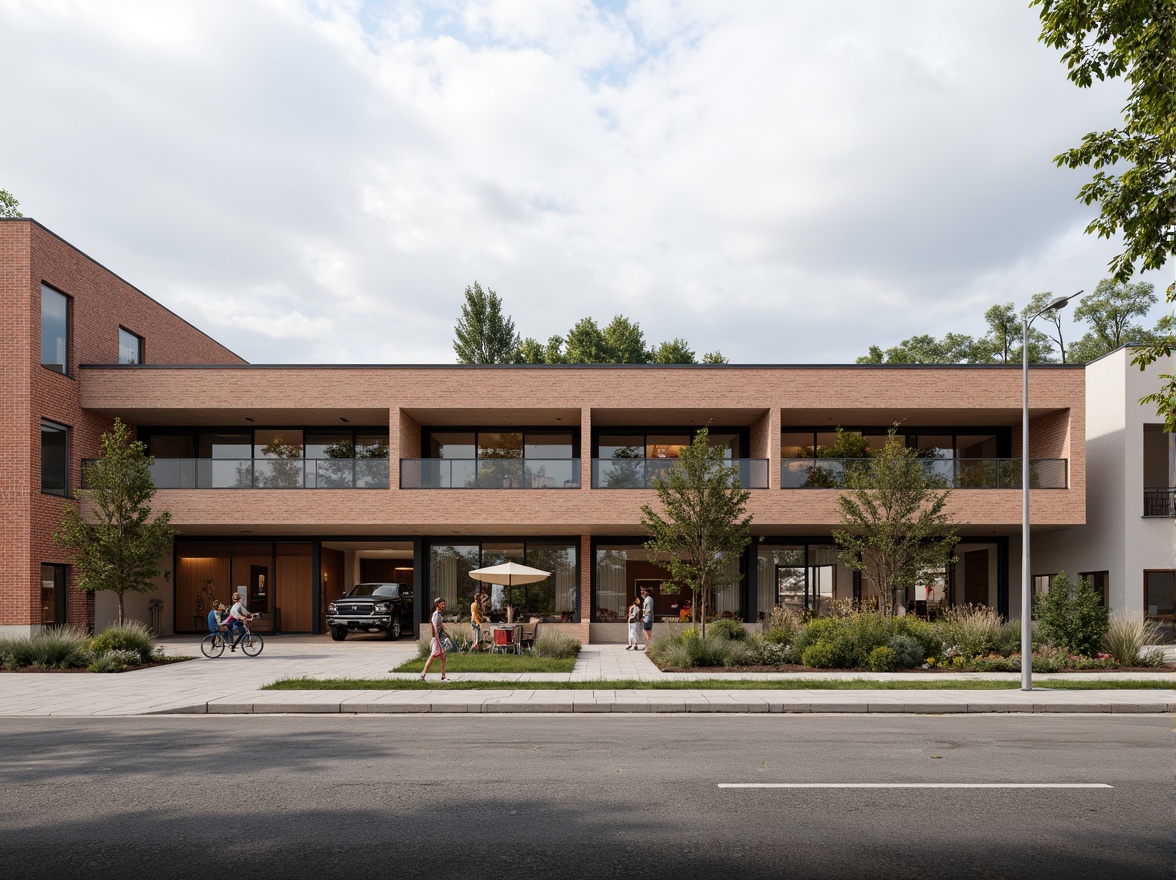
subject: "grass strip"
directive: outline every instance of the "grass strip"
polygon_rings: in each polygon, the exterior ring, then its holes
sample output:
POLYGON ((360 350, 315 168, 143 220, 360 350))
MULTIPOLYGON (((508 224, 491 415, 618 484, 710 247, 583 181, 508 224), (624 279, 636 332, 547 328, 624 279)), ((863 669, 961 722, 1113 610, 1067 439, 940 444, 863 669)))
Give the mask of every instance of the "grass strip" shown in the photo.
MULTIPOLYGON (((446 673, 468 672, 475 673, 520 673, 525 672, 548 673, 569 673, 574 669, 576 658, 557 659, 524 655, 498 654, 447 654, 446 673)), ((419 673, 424 669, 425 659, 417 658, 395 667, 392 672, 414 672, 419 673)), ((440 660, 434 661, 429 674, 440 671, 440 660)))
MULTIPOLYGON (((1013 680, 905 680, 879 681, 860 679, 819 681, 796 679, 756 680, 741 679, 733 680, 706 679, 693 681, 592 680, 586 681, 440 681, 434 677, 423 683, 417 679, 323 679, 291 678, 279 680, 265 686, 262 690, 434 690, 441 688, 452 690, 886 690, 963 690, 986 691, 1019 689, 1021 682, 1013 680)), ((1167 681, 1139 679, 1111 681, 1081 681, 1045 679, 1035 683, 1034 690, 1173 690, 1176 685, 1167 681)))

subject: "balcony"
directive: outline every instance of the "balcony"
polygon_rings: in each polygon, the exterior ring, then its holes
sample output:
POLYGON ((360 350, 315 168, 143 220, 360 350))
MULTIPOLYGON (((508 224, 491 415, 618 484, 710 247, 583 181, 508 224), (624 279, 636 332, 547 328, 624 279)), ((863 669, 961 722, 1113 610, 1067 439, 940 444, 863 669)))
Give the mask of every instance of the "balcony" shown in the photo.
MULTIPOLYGON (((1010 459, 919 459, 922 465, 929 475, 937 477, 947 489, 1022 489, 1021 459, 1010 459)), ((781 487, 785 489, 838 489, 844 486, 844 475, 847 468, 868 467, 870 459, 787 459, 782 461, 781 474, 781 487)), ((1068 489, 1068 461, 1064 459, 1030 459, 1030 489, 1068 489)))
POLYGON ((1176 490, 1161 488, 1146 488, 1144 492, 1144 517, 1176 517, 1176 490))
MULTIPOLYGON (((655 478, 664 478, 676 459, 666 458, 640 459, 640 458, 592 459, 592 489, 653 489, 655 478)), ((744 489, 766 489, 769 485, 769 459, 727 459, 724 464, 737 467, 739 483, 744 489)))
POLYGON ((525 458, 511 459, 401 459, 400 489, 580 489, 580 458, 545 459, 525 458))
MULTIPOLYGON (((157 489, 389 489, 389 461, 385 458, 343 459, 164 459, 156 458, 150 470, 157 489)), ((90 461, 83 461, 83 476, 90 461)))

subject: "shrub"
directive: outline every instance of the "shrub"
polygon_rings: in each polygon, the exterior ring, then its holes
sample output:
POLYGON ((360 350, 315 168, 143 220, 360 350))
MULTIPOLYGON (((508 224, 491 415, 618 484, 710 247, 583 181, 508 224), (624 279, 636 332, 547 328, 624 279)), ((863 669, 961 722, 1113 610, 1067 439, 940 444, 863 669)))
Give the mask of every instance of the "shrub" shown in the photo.
POLYGON ((705 638, 692 638, 684 639, 684 643, 687 649, 691 667, 711 667, 725 665, 728 654, 728 646, 732 643, 728 640, 709 636, 705 638))
POLYGON ((984 657, 973 658, 968 664, 969 669, 982 672, 1015 672, 1020 671, 1020 656, 1016 654, 1015 658, 996 654, 991 654, 984 657))
POLYGON ((767 637, 773 642, 780 644, 790 644, 794 642, 800 631, 802 624, 800 616, 790 609, 782 605, 775 605, 771 611, 768 620, 767 637))
POLYGON ((87 638, 84 632, 68 627, 62 627, 43 630, 31 636, 7 639, 0 651, 4 656, 4 663, 9 668, 30 667, 48 669, 59 669, 85 666, 88 661, 83 654, 87 638))
POLYGON ((871 651, 867 659, 867 665, 870 670, 876 672, 890 672, 900 668, 899 657, 895 650, 887 646, 878 646, 871 651))
POLYGON ((132 652, 139 658, 133 665, 150 662, 153 657, 155 638, 142 622, 128 620, 119 625, 111 626, 87 642, 85 649, 96 657, 112 651, 132 652))
POLYGON ((727 640, 725 647, 725 655, 723 659, 723 665, 729 667, 755 665, 758 661, 759 652, 755 650, 747 640, 727 640))
POLYGON ((88 667, 91 672, 118 673, 139 665, 143 662, 140 653, 136 650, 111 649, 94 656, 88 667))
POLYGON ((944 644, 950 647, 955 647, 960 655, 966 658, 986 656, 995 652, 1001 640, 1002 619, 995 611, 985 606, 965 605, 953 607, 947 610, 942 620, 935 623, 944 644))
POLYGON ((708 635, 723 639, 730 641, 744 641, 747 637, 747 631, 740 622, 728 619, 719 619, 709 625, 708 635))
POLYGON ((1109 624, 1102 643, 1105 650, 1122 666, 1130 667, 1163 665, 1163 649, 1151 649, 1147 647, 1159 641, 1160 634, 1158 626, 1152 621, 1146 620, 1141 612, 1116 613, 1109 616, 1109 624))
MULTIPOLYGON (((921 667, 929 655, 919 641, 910 635, 898 634, 891 637, 886 646, 895 656, 896 668, 905 669, 921 667)), ((870 654, 872 664, 874 654, 881 648, 877 648, 870 654)))
POLYGON ((554 632, 540 635, 534 644, 534 654, 539 657, 554 659, 567 659, 577 657, 581 650, 582 646, 579 640, 569 635, 562 633, 554 632))
POLYGON ((847 656, 842 647, 831 641, 819 640, 805 647, 801 656, 803 665, 815 668, 843 668, 851 665, 847 660, 847 656))
MULTIPOLYGON (((656 658, 671 667, 681 669, 690 668, 692 664, 689 651, 684 643, 679 638, 677 642, 663 646, 662 650, 656 658)), ((652 647, 649 653, 653 654, 652 647)))
POLYGON ((1054 579, 1048 592, 1037 599, 1036 610, 1040 637, 1044 644, 1061 648, 1070 653, 1090 657, 1097 653, 1108 626, 1108 615, 1098 596, 1090 587, 1087 579, 1081 577, 1075 585, 1062 571, 1054 579))
POLYGON ((1021 644, 1021 625, 1020 620, 1010 620, 1003 623, 996 635, 994 647, 995 653, 1007 657, 1020 652, 1021 644))
MULTIPOLYGON (((942 656, 944 648, 943 643, 937 630, 928 622, 912 615, 908 615, 900 618, 895 618, 895 635, 909 638, 915 641, 918 646, 920 656, 914 666, 920 666, 929 659, 937 659, 942 656)), ((903 652, 899 651, 900 659, 903 652)))

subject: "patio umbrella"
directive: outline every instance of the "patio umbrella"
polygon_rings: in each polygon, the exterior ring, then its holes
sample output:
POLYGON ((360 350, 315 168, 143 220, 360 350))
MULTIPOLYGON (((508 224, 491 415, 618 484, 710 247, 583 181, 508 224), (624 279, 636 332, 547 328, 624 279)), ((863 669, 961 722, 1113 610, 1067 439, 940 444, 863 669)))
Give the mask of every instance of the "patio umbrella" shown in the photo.
MULTIPOLYGON (((486 567, 469 572, 470 577, 479 581, 511 587, 541 581, 550 576, 549 572, 512 562, 508 562, 486 567)), ((513 622, 513 606, 508 605, 508 622, 513 622)))

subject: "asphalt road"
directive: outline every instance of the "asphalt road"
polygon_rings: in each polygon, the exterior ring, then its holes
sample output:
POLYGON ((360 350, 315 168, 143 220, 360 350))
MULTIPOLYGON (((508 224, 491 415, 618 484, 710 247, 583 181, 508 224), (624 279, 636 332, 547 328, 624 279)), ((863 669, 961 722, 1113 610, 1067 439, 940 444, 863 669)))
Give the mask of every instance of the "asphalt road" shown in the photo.
POLYGON ((664 877, 947 878, 1168 878, 1173 868, 1173 718, 1166 716, 667 716, 452 716, 233 716, 46 719, 0 719, 0 878, 377 877, 479 878, 664 877), (1021 783, 1107 786, 1086 788, 910 788, 927 783, 959 785, 1021 783), (722 788, 724 784, 890 784, 904 787, 722 788))

